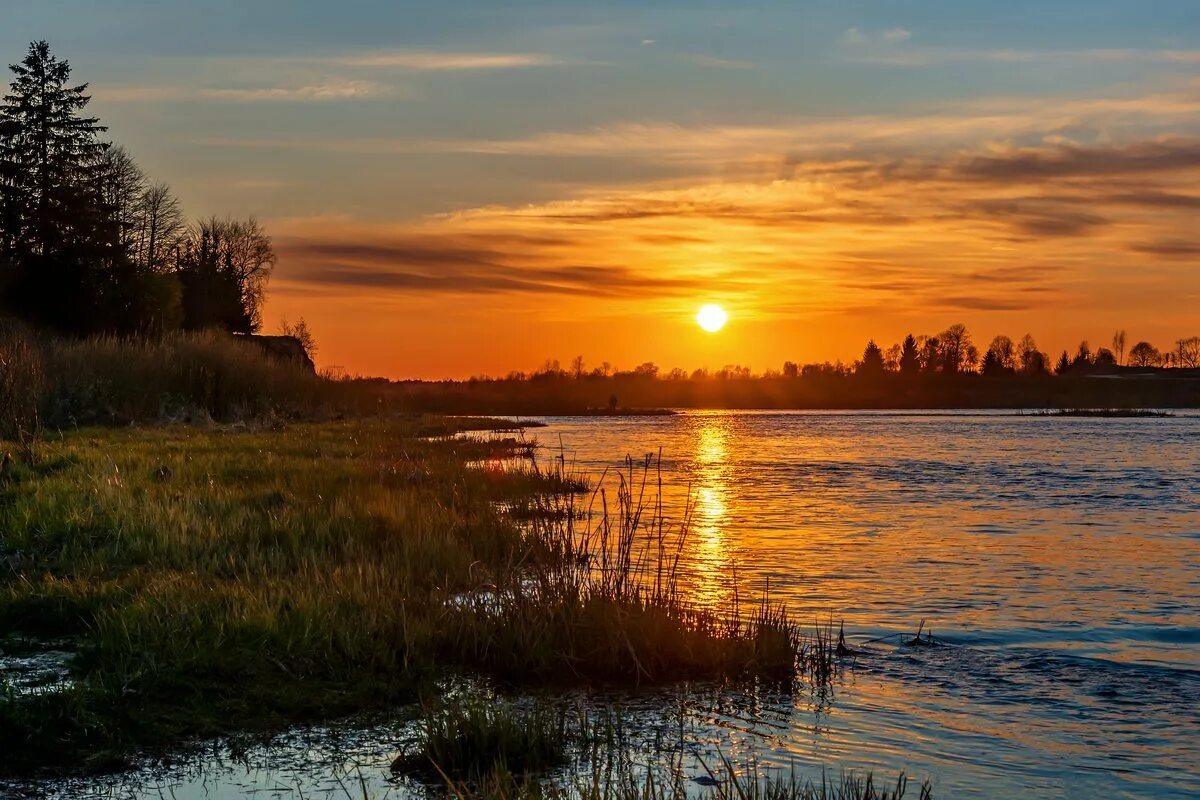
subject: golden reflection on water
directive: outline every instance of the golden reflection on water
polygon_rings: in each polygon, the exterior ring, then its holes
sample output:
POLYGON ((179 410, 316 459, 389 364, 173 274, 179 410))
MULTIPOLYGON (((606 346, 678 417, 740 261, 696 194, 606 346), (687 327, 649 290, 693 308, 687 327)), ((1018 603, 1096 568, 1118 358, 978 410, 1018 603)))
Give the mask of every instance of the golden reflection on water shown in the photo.
POLYGON ((728 417, 714 415, 697 417, 692 459, 694 466, 691 489, 693 502, 692 535, 696 550, 694 555, 698 568, 691 590, 695 601, 704 605, 722 606, 732 599, 735 566, 727 539, 730 491, 727 459, 728 417))

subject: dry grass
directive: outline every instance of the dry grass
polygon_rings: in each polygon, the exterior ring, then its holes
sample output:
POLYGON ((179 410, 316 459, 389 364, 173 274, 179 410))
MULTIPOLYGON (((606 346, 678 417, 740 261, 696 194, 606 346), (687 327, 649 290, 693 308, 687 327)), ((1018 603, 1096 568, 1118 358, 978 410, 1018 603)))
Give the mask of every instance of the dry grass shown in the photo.
POLYGON ((35 334, 18 324, 0 319, 0 438, 14 440, 37 435, 42 421, 49 429, 72 429, 81 426, 184 422, 194 423, 329 419, 344 416, 395 411, 400 399, 380 382, 347 379, 335 380, 315 374, 301 364, 272 357, 253 343, 219 332, 173 333, 155 339, 102 336, 81 340, 35 334))
POLYGON ((41 404, 46 378, 36 342, 28 330, 20 324, 0 318, 0 440, 9 440, 16 443, 27 461, 32 459, 32 449, 41 432, 41 404))

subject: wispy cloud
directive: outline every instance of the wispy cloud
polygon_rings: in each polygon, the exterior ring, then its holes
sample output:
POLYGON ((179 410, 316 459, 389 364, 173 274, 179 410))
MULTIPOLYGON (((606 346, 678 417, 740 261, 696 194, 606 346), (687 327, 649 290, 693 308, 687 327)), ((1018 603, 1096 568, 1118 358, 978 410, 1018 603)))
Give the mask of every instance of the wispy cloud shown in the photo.
MULTIPOLYGON (((373 243, 333 241, 290 236, 280 241, 280 254, 292 264, 287 275, 288 281, 346 288, 384 289, 405 292, 456 294, 543 294, 618 297, 633 292, 643 297, 688 295, 714 284, 709 278, 696 276, 654 276, 619 265, 555 263, 535 250, 528 255, 510 245, 514 237, 499 234, 494 237, 448 232, 441 234, 416 231, 396 230, 377 232, 373 243)), ((561 244, 548 237, 536 237, 543 243, 561 244)))
POLYGON ((353 54, 317 59, 324 63, 347 67, 425 71, 507 70, 549 66, 563 63, 561 59, 541 53, 490 53, 423 51, 381 51, 376 52, 353 54))
POLYGON ((320 285, 327 292, 392 292, 403 295, 518 295, 603 296, 613 304, 685 302, 700 293, 753 307, 761 317, 814 313, 832 303, 841 309, 905 308, 917 313, 1013 313, 1109 302, 1104 288, 1135 280, 1150 266, 1171 277, 1183 295, 1196 289, 1200 278, 1190 268, 1200 244, 1185 235, 1200 200, 1200 139, 1177 138, 1085 147, 1062 143, 899 158, 884 155, 852 162, 816 159, 798 162, 792 178, 765 182, 699 182, 686 187, 595 192, 573 199, 516 207, 488 207, 397 225, 315 226, 308 221, 282 226, 281 280, 296 285, 320 285))
MULTIPOLYGON (((966 62, 987 62, 1003 64, 1034 63, 1054 63, 1082 65, 1108 63, 1135 63, 1181 65, 1200 64, 1200 50, 1144 49, 1050 49, 1042 50, 995 48, 972 49, 929 46, 894 46, 882 48, 851 47, 847 49, 846 59, 860 63, 913 67, 924 67, 966 62)), ((886 32, 871 40, 856 30, 856 34, 848 38, 844 34, 842 42, 851 45, 879 44, 900 45, 911 37, 899 35, 889 39, 886 32)))
POLYGON ((951 152, 987 141, 1026 142, 1036 145, 1089 137, 1100 143, 1158 136, 1191 130, 1200 135, 1200 81, 1186 81, 1148 90, 1069 97, 986 97, 922 108, 895 115, 860 115, 783 119, 767 124, 685 124, 654 121, 622 122, 581 130, 548 130, 517 138, 439 139, 365 137, 361 138, 209 137, 197 141, 208 146, 294 149, 371 154, 463 153, 480 155, 606 158, 690 167, 699 174, 741 163, 755 173, 782 169, 785 178, 795 161, 818 157, 847 161, 884 152, 951 152))
POLYGON ((93 90, 93 97, 102 103, 141 104, 205 101, 243 103, 281 101, 286 102, 325 102, 401 95, 405 93, 403 87, 364 80, 336 80, 332 79, 308 84, 277 85, 192 87, 186 86, 111 86, 97 85, 93 90))
POLYGON ((865 30, 858 27, 851 27, 842 33, 840 37, 841 43, 850 47, 858 47, 875 43, 886 43, 895 44, 907 41, 912 38, 912 33, 907 28, 899 27, 876 31, 865 30))
POLYGON ((367 98, 396 93, 396 88, 384 84, 362 80, 339 80, 299 86, 271 86, 199 89, 195 91, 197 97, 214 100, 240 102, 282 101, 297 102, 316 102, 367 98))
POLYGON ((699 54, 688 54, 683 56, 684 59, 695 64, 706 67, 720 69, 737 69, 742 70, 755 68, 754 62, 743 60, 722 58, 709 55, 699 54))

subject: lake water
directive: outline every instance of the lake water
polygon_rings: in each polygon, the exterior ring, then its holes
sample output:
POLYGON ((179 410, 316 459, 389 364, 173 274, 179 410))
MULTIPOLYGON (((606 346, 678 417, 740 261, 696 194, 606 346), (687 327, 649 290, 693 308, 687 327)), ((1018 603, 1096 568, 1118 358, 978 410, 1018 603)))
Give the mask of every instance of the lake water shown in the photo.
MULTIPOLYGON (((546 418, 547 427, 532 432, 546 447, 542 458, 558 455, 592 477, 619 467, 626 454, 660 453, 667 513, 678 518, 691 497, 691 531, 685 543, 686 587, 697 602, 714 604, 760 592, 769 579, 771 596, 807 625, 833 616, 863 653, 828 693, 703 688, 684 698, 693 748, 703 757, 717 752, 813 778, 851 768, 932 781, 935 797, 1195 798, 1200 784, 1200 415, 1155 419, 1052 418, 999 414, 687 412, 670 418, 546 418), (902 647, 923 622, 946 647, 902 647)), ((74 796, 273 797, 359 796, 360 779, 378 796, 402 796, 386 766, 407 735, 401 725, 358 731, 335 748, 326 737, 243 754, 235 764, 194 760, 147 778, 71 788, 74 796)), ((631 719, 681 701, 668 693, 617 698, 631 719)))
POLYGON ((935 796, 1196 797, 1200 780, 1200 416, 1141 419, 1050 418, 1001 413, 824 413, 690 412, 659 418, 547 418, 537 437, 590 475, 618 465, 619 456, 661 450, 668 507, 677 511, 687 493, 693 500, 689 579, 698 600, 727 598, 735 579, 746 592, 764 586, 800 620, 842 619, 852 643, 915 632, 922 622, 951 647, 922 649, 897 647, 899 636, 874 644, 824 706, 783 700, 743 726, 753 734, 736 743, 781 766, 899 769, 934 782, 935 796))

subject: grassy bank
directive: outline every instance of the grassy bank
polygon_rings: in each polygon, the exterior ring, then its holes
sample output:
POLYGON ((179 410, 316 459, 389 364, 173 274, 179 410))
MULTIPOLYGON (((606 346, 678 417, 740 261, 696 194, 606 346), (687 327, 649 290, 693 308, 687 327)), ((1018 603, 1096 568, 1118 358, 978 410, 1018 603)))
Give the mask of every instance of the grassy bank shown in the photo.
POLYGON ((218 332, 174 333, 155 338, 121 338, 106 336, 84 339, 60 338, 0 317, 0 438, 23 442, 44 432, 85 426, 217 421, 223 423, 270 420, 321 420, 397 409, 401 399, 393 392, 385 391, 381 382, 365 380, 333 380, 313 372, 309 365, 272 355, 253 340, 218 332))
POLYGON ((791 673, 809 651, 783 613, 766 605, 746 619, 693 609, 682 600, 673 576, 639 579, 655 540, 628 487, 618 489, 620 511, 582 538, 569 519, 521 525, 496 509, 507 500, 546 505, 544 498, 572 496, 583 488, 576 480, 523 467, 479 468, 479 460, 526 452, 529 444, 509 435, 487 440, 448 436, 463 431, 512 426, 487 420, 405 417, 274 426, 87 429, 63 433, 42 443, 33 462, 13 461, 0 481, 0 632, 32 641, 66 638, 76 651, 69 685, 52 691, 8 692, 0 700, 0 740, 6 741, 5 771, 96 769, 118 762, 121 755, 230 731, 269 731, 290 723, 379 709, 426 694, 449 672, 472 673, 520 682, 623 685, 754 672, 791 673))

